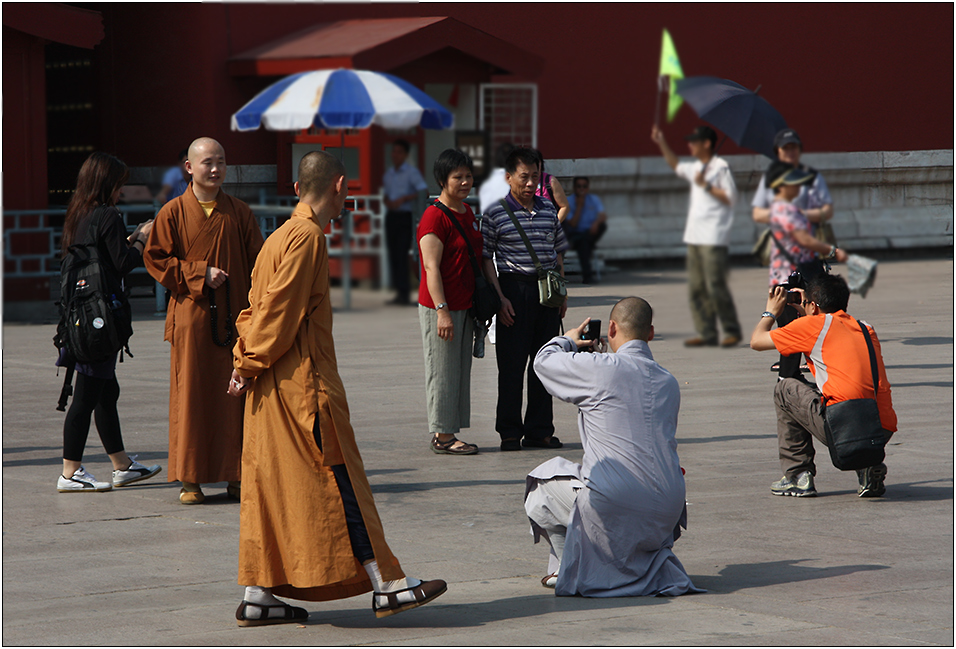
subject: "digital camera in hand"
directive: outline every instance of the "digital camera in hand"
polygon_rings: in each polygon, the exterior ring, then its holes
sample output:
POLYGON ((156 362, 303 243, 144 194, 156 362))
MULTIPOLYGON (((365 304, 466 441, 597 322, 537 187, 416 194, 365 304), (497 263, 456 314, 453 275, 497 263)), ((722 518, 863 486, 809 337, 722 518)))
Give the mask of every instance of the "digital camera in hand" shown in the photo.
POLYGON ((806 282, 801 273, 796 270, 789 275, 787 282, 776 285, 778 286, 787 288, 788 292, 787 297, 787 303, 790 304, 801 303, 801 295, 793 290, 796 289, 806 289, 806 282))
MULTIPOLYGON (((601 320, 597 319, 591 319, 586 330, 582 333, 581 338, 583 340, 587 340, 600 341, 601 335, 601 320)), ((584 348, 580 351, 593 352, 594 350, 593 346, 584 348)))

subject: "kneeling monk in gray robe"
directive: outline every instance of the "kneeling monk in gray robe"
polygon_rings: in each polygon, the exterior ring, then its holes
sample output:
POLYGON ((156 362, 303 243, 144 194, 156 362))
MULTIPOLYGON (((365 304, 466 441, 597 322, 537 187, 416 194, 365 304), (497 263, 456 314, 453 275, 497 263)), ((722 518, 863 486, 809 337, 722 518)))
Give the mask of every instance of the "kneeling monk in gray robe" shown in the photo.
POLYGON ((541 583, 555 589, 556 595, 599 597, 659 595, 673 596, 702 591, 694 586, 671 548, 686 524, 685 485, 676 449, 676 429, 680 398, 677 379, 654 361, 647 343, 653 338, 652 309, 642 298, 630 297, 619 301, 611 311, 607 340, 613 354, 578 352, 594 346, 596 341, 581 340, 590 319, 577 328, 551 340, 536 355, 533 367, 547 390, 557 398, 579 406, 579 429, 585 452, 582 466, 557 456, 534 469, 527 478, 525 506, 536 542, 543 536, 552 545, 548 574, 541 583))

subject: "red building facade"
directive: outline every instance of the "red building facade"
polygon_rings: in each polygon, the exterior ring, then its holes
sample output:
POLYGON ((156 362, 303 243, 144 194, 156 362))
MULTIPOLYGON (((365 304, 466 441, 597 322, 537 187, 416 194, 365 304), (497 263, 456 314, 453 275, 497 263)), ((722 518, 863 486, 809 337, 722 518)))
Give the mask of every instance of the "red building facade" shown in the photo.
MULTIPOLYGON (((317 24, 345 20, 398 17, 445 16, 516 47, 515 57, 537 58, 544 62, 534 79, 512 73, 497 76, 498 80, 535 82, 538 86, 538 145, 549 159, 654 155, 656 151, 647 134, 654 115, 654 98, 661 30, 666 26, 673 36, 686 75, 716 75, 756 88, 798 129, 811 151, 853 151, 943 149, 953 147, 953 111, 952 6, 944 4, 730 5, 558 3, 549 5, 520 3, 358 4, 217 4, 119 3, 82 5, 101 13, 104 36, 90 53, 95 67, 95 146, 117 154, 133 167, 170 164, 182 144, 203 133, 222 140, 232 164, 276 164, 276 133, 231 133, 228 117, 275 77, 236 75, 234 57, 317 24)), ((4 194, 6 207, 45 207, 41 194, 25 177, 44 175, 43 102, 36 88, 38 68, 12 70, 6 58, 34 50, 45 47, 56 34, 24 34, 7 17, 10 5, 4 8, 4 194), (11 135, 20 142, 8 148, 11 135)), ((698 122, 686 106, 667 130, 679 135, 698 122)), ((25 4, 22 11, 41 11, 49 5, 25 4)), ((68 20, 62 12, 47 20, 68 20)))

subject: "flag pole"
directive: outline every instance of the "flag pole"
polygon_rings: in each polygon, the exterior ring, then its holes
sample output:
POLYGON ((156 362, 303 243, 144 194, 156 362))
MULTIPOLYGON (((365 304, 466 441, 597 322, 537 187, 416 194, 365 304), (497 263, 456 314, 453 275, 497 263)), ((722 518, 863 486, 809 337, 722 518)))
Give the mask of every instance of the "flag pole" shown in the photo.
POLYGON ((663 87, 669 77, 666 75, 660 75, 658 78, 656 99, 655 102, 655 112, 654 125, 659 128, 660 120, 660 106, 663 93, 663 87))

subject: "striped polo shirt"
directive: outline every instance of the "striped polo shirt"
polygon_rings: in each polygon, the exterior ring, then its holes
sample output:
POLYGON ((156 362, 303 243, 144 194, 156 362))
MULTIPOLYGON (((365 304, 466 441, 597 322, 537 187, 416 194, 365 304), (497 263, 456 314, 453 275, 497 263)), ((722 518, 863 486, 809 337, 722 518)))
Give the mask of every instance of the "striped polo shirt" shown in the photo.
MULTIPOLYGON (((487 211, 482 220, 481 228, 484 241, 483 254, 485 258, 495 257, 497 273, 516 273, 528 275, 537 275, 536 269, 524 241, 504 207, 497 200, 487 211)), ((517 218, 532 245, 540 263, 545 270, 557 268, 557 256, 568 249, 568 243, 551 201, 534 196, 534 209, 530 212, 519 204, 509 191, 505 199, 517 218)))

